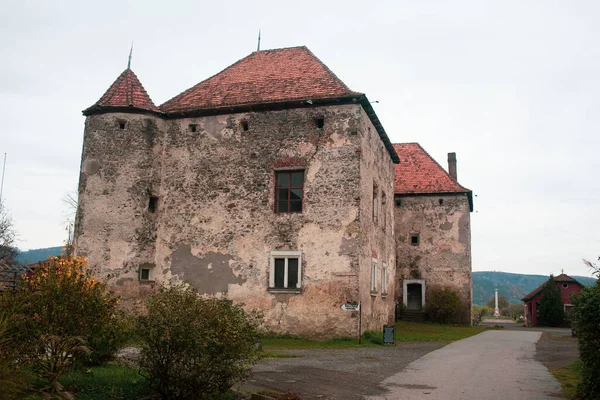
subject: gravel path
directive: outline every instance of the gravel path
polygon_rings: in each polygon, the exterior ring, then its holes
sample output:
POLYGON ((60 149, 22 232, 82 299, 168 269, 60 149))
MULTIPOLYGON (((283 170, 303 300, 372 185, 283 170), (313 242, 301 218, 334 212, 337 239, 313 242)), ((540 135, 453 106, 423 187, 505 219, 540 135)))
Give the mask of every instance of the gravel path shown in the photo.
POLYGON ((370 397, 370 400, 399 399, 459 400, 464 399, 502 400, 506 399, 539 400, 559 397, 560 385, 543 365, 534 359, 536 344, 542 333, 529 331, 498 330, 485 332, 467 339, 455 342, 443 348, 431 353, 412 363, 403 371, 385 380, 382 385, 388 390, 384 394, 370 397))
POLYGON ((243 385, 243 389, 258 390, 290 391, 305 400, 314 399, 362 399, 366 396, 371 396, 385 393, 385 389, 379 385, 386 378, 399 372, 412 362, 426 354, 443 346, 446 342, 422 342, 418 343, 400 343, 393 347, 379 347, 336 350, 332 349, 322 349, 277 351, 281 353, 287 352, 302 355, 297 358, 281 358, 265 359, 253 368, 253 377, 243 385))

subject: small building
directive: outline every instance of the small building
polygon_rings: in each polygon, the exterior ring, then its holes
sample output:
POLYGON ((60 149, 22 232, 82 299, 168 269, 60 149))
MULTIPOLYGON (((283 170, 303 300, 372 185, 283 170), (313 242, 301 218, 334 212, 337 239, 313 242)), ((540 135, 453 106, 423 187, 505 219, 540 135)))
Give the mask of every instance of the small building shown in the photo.
MULTIPOLYGON (((538 312, 541 298, 545 287, 548 281, 546 281, 534 290, 521 299, 524 303, 524 309, 525 323, 529 326, 538 326, 538 312)), ((573 278, 563 273, 553 278, 561 293, 561 299, 566 313, 568 314, 572 306, 570 300, 572 295, 580 291, 585 287, 573 278)))
POLYGON ((396 252, 396 302, 406 307, 403 319, 422 320, 429 292, 434 288, 450 288, 458 294, 461 304, 459 319, 461 323, 471 323, 472 282, 470 214, 473 210, 472 191, 460 185, 457 180, 456 153, 448 153, 448 172, 417 143, 403 143, 393 145, 402 162, 395 166, 394 199, 395 207, 394 215, 396 252))

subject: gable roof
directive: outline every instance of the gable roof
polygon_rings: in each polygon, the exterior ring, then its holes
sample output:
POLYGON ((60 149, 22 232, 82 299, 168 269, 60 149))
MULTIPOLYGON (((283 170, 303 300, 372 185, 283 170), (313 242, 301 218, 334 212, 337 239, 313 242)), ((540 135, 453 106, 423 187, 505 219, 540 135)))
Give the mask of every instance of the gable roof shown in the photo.
MULTIPOLYGON (((525 302, 530 300, 543 290, 546 284, 548 283, 549 279, 543 283, 531 292, 523 297, 523 298, 520 300, 525 302)), ((571 277, 563 273, 553 278, 557 282, 574 282, 578 284, 583 287, 578 281, 571 277)))
POLYGON ((305 46, 296 47, 259 51, 254 52, 213 76, 201 82, 164 103, 159 107, 162 111, 168 113, 246 105, 251 105, 297 100, 329 99, 362 95, 351 90, 305 46))
POLYGON ((118 111, 148 111, 158 113, 161 111, 154 104, 141 83, 133 71, 129 68, 123 71, 99 100, 95 104, 83 111, 86 116, 98 113, 118 111))
POLYGON ((471 190, 465 188, 453 180, 443 167, 439 164, 417 143, 402 143, 393 145, 402 162, 395 167, 394 194, 429 194, 452 193, 471 193, 471 190))

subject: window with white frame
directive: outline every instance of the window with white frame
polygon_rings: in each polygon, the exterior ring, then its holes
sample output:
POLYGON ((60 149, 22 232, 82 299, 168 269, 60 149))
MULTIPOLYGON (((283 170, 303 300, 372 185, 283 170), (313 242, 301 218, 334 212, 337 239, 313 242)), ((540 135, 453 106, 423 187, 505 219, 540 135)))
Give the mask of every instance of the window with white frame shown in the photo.
POLYGON ((272 289, 292 290, 296 291, 301 288, 301 276, 302 254, 300 251, 271 251, 270 268, 270 275, 269 288, 272 289))
POLYGON ((381 288, 382 296, 385 295, 387 295, 387 265, 384 263, 382 266, 381 284, 381 288))
POLYGON ((372 263, 371 278, 371 294, 373 294, 373 295, 377 293, 377 261, 373 259, 372 263))

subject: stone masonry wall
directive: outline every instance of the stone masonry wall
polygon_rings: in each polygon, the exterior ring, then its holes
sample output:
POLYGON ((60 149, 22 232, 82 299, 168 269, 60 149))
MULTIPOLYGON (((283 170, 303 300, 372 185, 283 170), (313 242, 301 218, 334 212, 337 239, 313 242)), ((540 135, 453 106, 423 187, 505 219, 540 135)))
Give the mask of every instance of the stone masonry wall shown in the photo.
POLYGON ((425 297, 426 304, 429 290, 434 287, 450 287, 458 292, 462 305, 460 317, 462 323, 470 323, 472 291, 470 213, 468 199, 466 195, 435 195, 398 197, 401 205, 395 207, 396 263, 397 268, 396 287, 396 301, 401 303, 403 299, 402 279, 424 279, 426 288, 425 297), (419 234, 419 245, 412 245, 410 239, 413 234, 419 234))
POLYGON ((161 132, 163 121, 153 116, 123 113, 90 116, 86 120, 79 185, 79 204, 75 232, 77 254, 88 257, 88 266, 102 279, 109 279, 113 290, 124 297, 125 303, 137 303, 151 287, 138 285, 139 265, 153 265, 156 234, 156 214, 147 213, 149 196, 159 191, 163 136, 161 132), (125 129, 119 127, 123 122, 125 129))
POLYGON ((394 320, 395 303, 394 299, 395 259, 393 200, 394 164, 387 150, 367 115, 362 111, 361 129, 363 133, 362 138, 362 149, 360 163, 360 220, 361 238, 360 265, 360 286, 362 310, 363 330, 372 330, 381 331, 384 324, 392 324, 394 320), (372 262, 377 263, 376 292, 371 292, 372 275, 372 262), (373 213, 374 184, 376 188, 376 195, 377 211, 373 213), (385 267, 387 286, 382 288, 382 276, 385 267))

